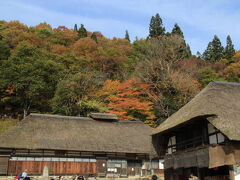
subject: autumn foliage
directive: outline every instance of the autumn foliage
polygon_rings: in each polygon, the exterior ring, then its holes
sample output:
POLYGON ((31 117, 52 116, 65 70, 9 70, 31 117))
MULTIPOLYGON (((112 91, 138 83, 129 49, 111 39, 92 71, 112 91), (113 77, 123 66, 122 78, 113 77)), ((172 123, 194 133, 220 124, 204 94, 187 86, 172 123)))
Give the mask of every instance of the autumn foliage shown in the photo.
POLYGON ((154 117, 151 111, 153 103, 149 101, 147 101, 147 98, 144 98, 144 92, 140 91, 142 90, 137 87, 136 81, 133 80, 135 79, 129 79, 119 84, 116 88, 116 93, 110 96, 109 99, 110 103, 108 105, 110 112, 118 114, 121 118, 126 120, 133 119, 139 119, 143 118, 140 116, 144 116, 145 119, 150 119, 154 118, 154 117), (139 118, 136 117, 139 116, 139 118))
POLYGON ((0 21, 0 115, 10 115, 14 117, 21 117, 31 112, 48 113, 78 116, 86 116, 91 112, 109 112, 117 114, 121 120, 140 120, 152 127, 156 126, 188 102, 205 86, 211 81, 218 80, 240 82, 240 50, 231 58, 223 58, 217 62, 208 62, 194 56, 189 57, 190 53, 182 32, 173 34, 163 32, 156 37, 150 37, 132 42, 125 38, 106 38, 99 32, 91 32, 86 30, 83 37, 77 29, 73 29, 63 26, 52 28, 48 23, 41 23, 33 28, 16 21, 0 21))

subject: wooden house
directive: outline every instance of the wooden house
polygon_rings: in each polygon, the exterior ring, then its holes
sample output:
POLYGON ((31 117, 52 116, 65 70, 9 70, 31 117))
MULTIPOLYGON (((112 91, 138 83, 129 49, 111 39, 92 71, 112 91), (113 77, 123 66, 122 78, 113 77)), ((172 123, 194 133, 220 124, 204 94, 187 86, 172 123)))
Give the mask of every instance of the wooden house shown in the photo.
POLYGON ((240 151, 240 83, 212 82, 207 86, 187 104, 167 119, 158 127, 154 131, 152 135, 153 139, 153 143, 159 157, 164 157, 164 171, 165 179, 170 180, 187 180, 191 173, 196 176, 201 180, 239 179, 240 151))
POLYGON ((134 175, 143 175, 155 170, 158 171, 159 167, 158 161, 151 160, 155 153, 151 141, 151 128, 139 121, 122 121, 117 119, 116 115, 110 114, 92 113, 89 118, 83 117, 74 117, 53 115, 31 114, 24 119, 8 131, 0 136, 0 175, 15 175, 20 173, 25 170, 31 175, 40 175, 47 164, 51 175, 85 175, 111 177, 124 177, 134 175))

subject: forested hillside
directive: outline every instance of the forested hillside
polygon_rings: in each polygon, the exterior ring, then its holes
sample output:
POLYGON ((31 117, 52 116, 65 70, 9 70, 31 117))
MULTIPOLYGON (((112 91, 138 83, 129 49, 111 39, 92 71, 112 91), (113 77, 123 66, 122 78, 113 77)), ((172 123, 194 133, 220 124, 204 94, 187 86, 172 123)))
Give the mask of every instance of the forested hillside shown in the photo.
POLYGON ((137 39, 130 41, 128 31, 126 31, 125 38, 118 38, 108 39, 99 32, 88 32, 83 25, 75 25, 72 30, 62 26, 53 29, 48 23, 41 23, 34 27, 29 27, 17 21, 6 22, 0 20, 0 112, 1 116, 7 115, 16 118, 21 118, 31 112, 35 112, 79 116, 86 116, 91 112, 105 112, 116 113, 121 119, 128 120, 134 119, 143 121, 151 126, 155 127, 173 113, 183 106, 205 86, 211 81, 218 80, 240 82, 240 52, 235 50, 230 37, 227 37, 227 46, 223 47, 218 37, 214 36, 213 40, 208 45, 206 50, 202 55, 192 56, 189 45, 185 42, 183 33, 176 23, 171 32, 166 31, 158 14, 151 18, 149 29, 149 36, 144 39, 137 39))

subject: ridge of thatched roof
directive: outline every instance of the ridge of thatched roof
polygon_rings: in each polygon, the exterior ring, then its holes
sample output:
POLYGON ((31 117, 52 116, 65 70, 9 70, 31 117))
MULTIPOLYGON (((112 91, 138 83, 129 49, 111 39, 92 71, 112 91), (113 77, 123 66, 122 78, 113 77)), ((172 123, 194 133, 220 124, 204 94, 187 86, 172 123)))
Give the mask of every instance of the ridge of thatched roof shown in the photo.
POLYGON ((111 122, 105 121, 97 121, 91 118, 65 116, 51 115, 35 114, 31 114, 5 133, 0 136, 0 147, 3 148, 39 149, 60 150, 108 152, 136 153, 153 154, 153 149, 151 141, 151 128, 140 121, 115 121, 111 122))
POLYGON ((197 95, 188 103, 175 113, 168 118, 153 131, 152 135, 166 131, 171 129, 177 126, 187 122, 196 117, 205 116, 209 122, 217 128, 231 140, 240 140, 240 129, 239 131, 240 125, 240 83, 233 83, 227 82, 215 81, 210 83, 197 95))
POLYGON ((92 119, 99 120, 117 120, 118 118, 116 114, 108 113, 90 113, 90 115, 89 115, 92 119))

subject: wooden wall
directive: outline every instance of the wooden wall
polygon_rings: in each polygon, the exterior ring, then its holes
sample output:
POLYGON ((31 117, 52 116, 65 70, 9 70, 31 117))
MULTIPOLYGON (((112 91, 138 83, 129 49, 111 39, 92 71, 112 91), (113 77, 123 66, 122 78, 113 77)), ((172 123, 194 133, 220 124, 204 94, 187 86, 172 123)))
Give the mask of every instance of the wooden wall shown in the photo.
POLYGON ((7 174, 8 166, 8 159, 10 158, 6 157, 0 157, 0 172, 1 176, 3 173, 4 175, 7 174))
POLYGON ((35 175, 42 174, 44 166, 46 165, 48 166, 50 175, 66 175, 64 174, 74 175, 78 174, 79 175, 96 174, 96 162, 59 162, 33 161, 9 161, 8 168, 8 175, 17 175, 26 170, 30 175, 35 175))

